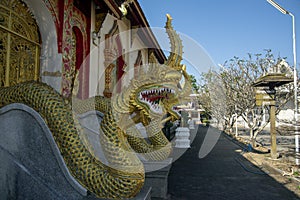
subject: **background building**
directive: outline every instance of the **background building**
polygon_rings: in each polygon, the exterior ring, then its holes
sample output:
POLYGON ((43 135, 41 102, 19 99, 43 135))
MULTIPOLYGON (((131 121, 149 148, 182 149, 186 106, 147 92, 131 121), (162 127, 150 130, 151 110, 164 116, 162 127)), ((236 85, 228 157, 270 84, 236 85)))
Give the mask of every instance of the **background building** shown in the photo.
POLYGON ((0 5, 0 86, 8 86, 30 80, 39 80, 52 86, 65 97, 70 97, 72 92, 80 98, 85 98, 99 94, 109 97, 114 87, 119 92, 127 80, 119 81, 124 72, 129 74, 128 79, 138 72, 138 66, 150 62, 164 62, 165 58, 153 34, 138 2, 133 1, 126 4, 126 13, 122 13, 120 8, 123 1, 117 0, 94 0, 90 1, 76 0, 1 0, 0 5))

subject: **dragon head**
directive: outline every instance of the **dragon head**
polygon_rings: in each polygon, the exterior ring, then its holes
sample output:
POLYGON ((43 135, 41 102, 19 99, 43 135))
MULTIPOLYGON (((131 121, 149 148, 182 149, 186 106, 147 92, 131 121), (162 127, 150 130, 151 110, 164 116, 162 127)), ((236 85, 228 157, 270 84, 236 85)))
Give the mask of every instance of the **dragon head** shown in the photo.
POLYGON ((185 66, 181 64, 182 58, 182 42, 178 35, 173 28, 171 23, 172 19, 167 13, 166 31, 170 39, 171 45, 171 52, 164 64, 155 63, 151 63, 147 65, 140 66, 139 71, 139 75, 131 80, 130 84, 124 89, 120 95, 116 95, 115 99, 112 101, 114 105, 113 106, 123 113, 129 113, 138 115, 139 121, 146 125, 151 120, 151 116, 160 115, 167 115, 168 117, 164 119, 164 122, 169 120, 174 121, 180 118, 180 114, 176 111, 176 106, 183 103, 187 98, 191 92, 191 88, 188 74, 187 74, 185 66))
MULTIPOLYGON (((148 118, 151 113, 162 115, 168 114, 169 118, 168 119, 173 121, 179 119, 180 116, 176 109, 176 105, 178 105, 184 98, 184 96, 187 92, 182 89, 186 89, 186 87, 181 88, 180 82, 182 78, 182 72, 172 69, 165 65, 152 64, 148 66, 147 74, 142 70, 138 79, 135 79, 131 82, 135 89, 131 91, 130 98, 130 102, 131 112, 136 112, 141 113, 142 119, 144 119, 143 124, 147 124, 148 118)), ((185 85, 189 82, 185 81, 185 85)))

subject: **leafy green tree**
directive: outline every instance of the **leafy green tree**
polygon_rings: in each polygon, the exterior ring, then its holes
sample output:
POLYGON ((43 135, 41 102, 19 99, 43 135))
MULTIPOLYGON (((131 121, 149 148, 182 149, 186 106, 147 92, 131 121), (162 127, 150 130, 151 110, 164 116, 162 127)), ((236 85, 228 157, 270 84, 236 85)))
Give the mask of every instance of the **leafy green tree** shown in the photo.
POLYGON ((189 78, 191 83, 192 89, 193 87, 193 92, 195 93, 199 93, 198 92, 200 88, 199 83, 197 81, 195 76, 193 75, 189 75, 190 77, 189 78))

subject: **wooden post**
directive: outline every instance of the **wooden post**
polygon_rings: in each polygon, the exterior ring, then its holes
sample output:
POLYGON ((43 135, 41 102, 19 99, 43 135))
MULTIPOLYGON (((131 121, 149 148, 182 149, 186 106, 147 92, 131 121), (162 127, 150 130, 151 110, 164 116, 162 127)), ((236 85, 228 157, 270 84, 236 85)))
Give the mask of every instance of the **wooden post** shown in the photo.
MULTIPOLYGON (((267 74, 260 77, 251 85, 258 88, 264 88, 262 92, 262 89, 258 89, 256 92, 256 102, 257 106, 262 106, 263 102, 267 103, 270 107, 270 119, 271 151, 271 158, 273 159, 277 159, 277 146, 276 139, 275 118, 275 87, 279 87, 283 85, 294 81, 293 80, 292 78, 287 76, 283 73, 274 72, 272 73, 267 73, 267 74)), ((274 69, 274 67, 279 67, 276 65, 271 67, 274 69)))
POLYGON ((271 101, 270 104, 270 127, 271 143, 271 158, 273 159, 277 159, 277 144, 276 139, 275 118, 275 101, 271 101))

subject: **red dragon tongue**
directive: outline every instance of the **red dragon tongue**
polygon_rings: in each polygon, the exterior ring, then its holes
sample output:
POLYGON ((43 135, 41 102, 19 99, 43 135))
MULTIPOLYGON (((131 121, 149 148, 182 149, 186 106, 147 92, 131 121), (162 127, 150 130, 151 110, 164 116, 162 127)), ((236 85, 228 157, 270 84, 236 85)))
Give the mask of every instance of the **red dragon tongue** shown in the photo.
POLYGON ((158 100, 164 98, 161 96, 153 96, 149 98, 148 99, 152 102, 154 102, 158 100))
POLYGON ((172 91, 168 88, 164 88, 163 90, 157 90, 156 92, 154 91, 148 91, 144 92, 141 94, 141 98, 151 102, 157 102, 158 100, 165 99, 169 99, 169 96, 172 91))

